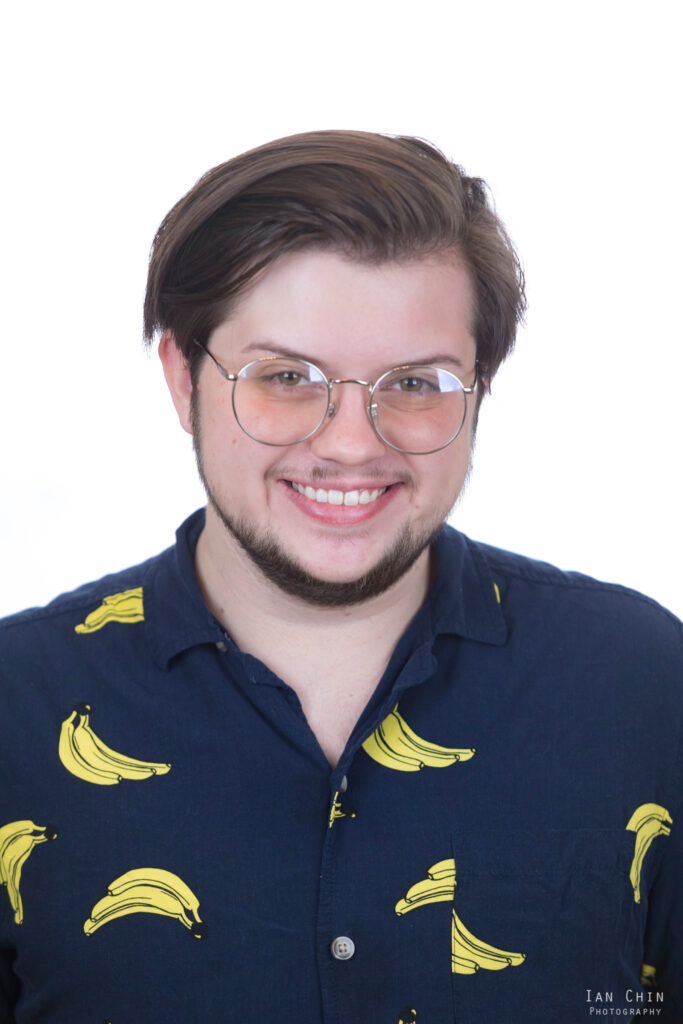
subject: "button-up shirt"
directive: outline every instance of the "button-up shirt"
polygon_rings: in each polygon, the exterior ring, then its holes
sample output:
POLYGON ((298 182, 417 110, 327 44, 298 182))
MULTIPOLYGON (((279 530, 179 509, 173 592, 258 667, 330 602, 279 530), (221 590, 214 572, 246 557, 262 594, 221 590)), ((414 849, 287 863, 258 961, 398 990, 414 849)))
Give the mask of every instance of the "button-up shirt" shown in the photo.
POLYGON ((683 1022, 683 644, 679 620, 639 594, 479 544, 446 527, 433 548, 437 574, 428 598, 399 643, 333 771, 309 727, 295 692, 256 657, 238 649, 204 604, 192 561, 205 516, 199 511, 178 532, 176 545, 158 557, 0 623, 0 1023, 5 1024, 186 1024, 194 1020, 248 1024, 544 1024, 629 1016, 683 1022))

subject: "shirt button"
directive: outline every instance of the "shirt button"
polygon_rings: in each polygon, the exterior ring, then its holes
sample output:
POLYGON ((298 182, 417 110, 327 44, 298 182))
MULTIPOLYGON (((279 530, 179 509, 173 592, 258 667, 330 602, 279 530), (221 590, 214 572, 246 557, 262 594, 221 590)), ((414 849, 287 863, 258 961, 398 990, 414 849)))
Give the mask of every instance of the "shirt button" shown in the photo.
POLYGON ((227 646, 225 642, 223 641, 218 641, 215 646, 220 652, 225 653, 227 650, 227 646))
POLYGON ((332 941, 331 946, 331 951, 334 958, 338 960, 347 960, 354 956, 355 950, 355 944, 349 937, 343 936, 339 936, 332 941))
POLYGON ((346 775, 344 775, 340 783, 339 790, 341 792, 346 792, 348 787, 348 781, 346 775))

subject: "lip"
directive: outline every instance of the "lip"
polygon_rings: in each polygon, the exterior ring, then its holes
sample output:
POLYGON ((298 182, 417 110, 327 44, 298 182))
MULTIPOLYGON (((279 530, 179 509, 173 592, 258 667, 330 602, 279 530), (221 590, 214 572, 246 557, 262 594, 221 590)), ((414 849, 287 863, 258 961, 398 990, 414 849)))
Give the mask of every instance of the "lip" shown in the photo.
MULTIPOLYGON (((398 483, 379 484, 377 482, 354 485, 344 483, 343 487, 339 484, 335 486, 328 484, 325 490, 337 489, 344 492, 368 490, 369 491, 387 489, 373 501, 366 504, 351 505, 322 503, 310 499, 295 490, 292 484, 294 482, 303 486, 308 486, 302 481, 281 480, 279 483, 286 497, 300 510, 310 518, 319 523, 334 526, 348 526, 365 523, 380 513, 396 496, 402 485, 398 483)), ((317 489, 321 486, 310 484, 317 489)))

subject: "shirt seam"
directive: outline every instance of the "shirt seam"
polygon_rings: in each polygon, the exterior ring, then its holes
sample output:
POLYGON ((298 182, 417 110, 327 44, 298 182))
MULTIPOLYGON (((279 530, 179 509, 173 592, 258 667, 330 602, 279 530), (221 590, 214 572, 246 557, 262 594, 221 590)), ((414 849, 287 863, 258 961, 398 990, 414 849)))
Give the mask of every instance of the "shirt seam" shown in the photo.
POLYGON ((609 593, 616 593, 664 614, 678 626, 683 636, 683 623, 675 614, 653 598, 623 584, 602 581, 571 571, 566 572, 550 565, 547 571, 510 565, 489 555, 475 542, 492 570, 499 571, 502 575, 553 587, 559 587, 570 590, 582 590, 609 593))
POLYGON ((113 574, 107 578, 112 580, 111 585, 99 586, 100 581, 85 585, 93 588, 90 595, 71 598, 61 595, 45 606, 38 606, 22 610, 0 619, 0 630, 7 630, 27 626, 58 618, 63 615, 68 615, 74 612, 92 610, 97 601, 117 592, 115 588, 119 585, 125 589, 132 589, 136 579, 138 586, 143 586, 143 601, 145 582, 154 566, 134 567, 133 572, 125 568, 119 575, 113 574))

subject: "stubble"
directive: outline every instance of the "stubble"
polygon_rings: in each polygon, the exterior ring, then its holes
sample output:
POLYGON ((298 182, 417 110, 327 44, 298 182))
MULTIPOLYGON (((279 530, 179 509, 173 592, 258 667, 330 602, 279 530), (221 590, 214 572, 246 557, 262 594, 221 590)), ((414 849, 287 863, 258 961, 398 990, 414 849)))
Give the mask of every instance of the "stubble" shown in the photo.
POLYGON ((195 386, 192 397, 192 410, 193 445, 199 475, 209 503, 227 531, 235 539, 257 569, 283 592, 313 606, 335 608, 356 605, 384 593, 404 576, 419 557, 436 539, 444 527, 444 522, 440 521, 420 533, 406 526, 381 558, 356 579, 342 582, 325 580, 308 572, 297 559, 287 554, 272 531, 267 529, 259 533, 247 520, 232 515, 217 499, 208 480, 202 455, 201 430, 198 402, 198 390, 195 386))

